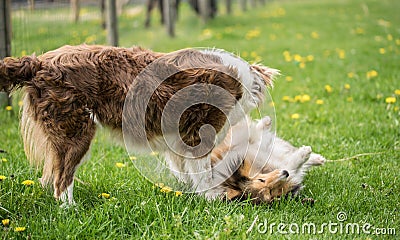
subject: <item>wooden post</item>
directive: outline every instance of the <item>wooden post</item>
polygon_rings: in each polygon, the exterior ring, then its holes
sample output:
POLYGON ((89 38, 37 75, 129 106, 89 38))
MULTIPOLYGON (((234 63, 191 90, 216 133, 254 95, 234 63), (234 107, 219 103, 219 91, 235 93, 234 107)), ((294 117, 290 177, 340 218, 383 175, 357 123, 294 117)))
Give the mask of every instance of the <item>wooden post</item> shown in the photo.
POLYGON ((106 20, 107 32, 107 40, 108 44, 114 46, 118 46, 118 28, 117 17, 116 4, 116 0, 106 0, 107 22, 106 20))
POLYGON ((168 35, 172 37, 175 37, 175 29, 176 9, 176 0, 162 0, 163 2, 163 11, 164 19, 167 30, 168 35))
POLYGON ((80 13, 80 3, 79 1, 81 0, 71 0, 71 7, 73 15, 73 19, 75 23, 79 21, 80 13))
MULTIPOLYGON (((11 55, 11 16, 10 18, 11 10, 11 0, 2 0, 4 1, 0 1, 0 59, 4 59, 3 58, 11 55)), ((10 96, 9 98, 7 93, 1 93, 0 91, 0 106, 11 105, 12 103, 11 98, 10 96)))
POLYGON ((226 8, 227 14, 231 14, 232 12, 232 0, 226 0, 226 8))
POLYGON ((199 7, 200 13, 204 22, 207 22, 211 15, 211 5, 209 0, 199 0, 199 7))

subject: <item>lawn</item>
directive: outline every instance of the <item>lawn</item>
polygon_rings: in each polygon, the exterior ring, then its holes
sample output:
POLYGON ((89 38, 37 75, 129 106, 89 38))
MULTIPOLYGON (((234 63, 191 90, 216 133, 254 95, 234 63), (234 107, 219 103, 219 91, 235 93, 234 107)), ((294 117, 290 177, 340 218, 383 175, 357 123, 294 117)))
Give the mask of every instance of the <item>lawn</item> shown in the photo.
MULTIPOLYGON (((223 9, 218 17, 205 24, 184 4, 177 26, 177 38, 170 39, 158 22, 156 13, 150 29, 143 28, 144 12, 132 5, 119 19, 121 46, 139 45, 158 51, 171 51, 188 47, 217 47, 238 54, 250 62, 256 61, 281 70, 282 76, 278 78, 273 89, 269 91, 273 100, 267 100, 260 113, 267 114, 271 106, 275 107, 277 134, 297 146, 310 145, 329 160, 324 166, 311 170, 305 180, 305 186, 299 199, 283 199, 272 204, 255 206, 248 203, 207 202, 204 198, 191 194, 165 193, 141 176, 123 149, 107 141, 107 133, 100 132, 93 143, 91 158, 80 167, 77 176, 81 181, 76 183, 74 193, 77 204, 74 208, 64 209, 52 198, 52 191, 39 187, 40 172, 29 166, 24 153, 18 125, 18 92, 14 100, 13 110, 4 108, 0 110, 0 149, 7 151, 0 154, 0 181, 0 219, 4 220, 0 235, 4 239, 121 239, 141 237, 155 239, 173 238, 180 239, 263 239, 267 238, 278 239, 359 239, 394 238, 400 234, 400 55, 400 1, 392 0, 282 0, 268 1, 266 5, 243 12, 236 5, 232 16, 225 14, 223 9), (301 198, 314 198, 315 204, 303 204, 301 198), (33 185, 21 184, 26 180, 33 180, 33 185)), ((104 44, 106 35, 100 27, 100 20, 89 16, 76 25, 64 17, 67 13, 64 8, 31 13, 16 9, 13 15, 14 40, 12 53, 16 56, 34 53, 39 54, 66 44, 93 43, 104 44)), ((82 9, 83 15, 94 11, 90 7, 82 9)))

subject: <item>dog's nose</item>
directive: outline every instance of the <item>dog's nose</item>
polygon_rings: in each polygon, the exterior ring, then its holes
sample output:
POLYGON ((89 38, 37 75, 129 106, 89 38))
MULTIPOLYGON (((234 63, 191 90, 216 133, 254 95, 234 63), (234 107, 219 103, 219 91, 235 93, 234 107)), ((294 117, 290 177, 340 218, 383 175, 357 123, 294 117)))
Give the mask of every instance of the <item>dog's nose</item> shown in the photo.
POLYGON ((282 176, 283 175, 287 178, 289 176, 289 172, 287 170, 283 170, 282 172, 282 176))

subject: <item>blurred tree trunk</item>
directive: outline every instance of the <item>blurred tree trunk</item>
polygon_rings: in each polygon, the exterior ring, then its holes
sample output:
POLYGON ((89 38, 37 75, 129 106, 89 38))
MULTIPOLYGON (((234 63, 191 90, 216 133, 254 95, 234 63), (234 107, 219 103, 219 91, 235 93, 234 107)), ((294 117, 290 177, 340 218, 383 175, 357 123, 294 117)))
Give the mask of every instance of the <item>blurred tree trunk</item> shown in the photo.
POLYGON ((247 11, 247 0, 240 0, 240 3, 242 11, 247 11))
POLYGON ((32 11, 35 9, 35 0, 28 0, 29 9, 32 11))
POLYGON ((80 0, 71 0, 71 7, 73 15, 73 19, 75 23, 79 21, 80 13, 80 0))
POLYGON ((199 8, 201 16, 204 22, 207 22, 211 15, 211 5, 209 0, 198 0, 199 2, 199 8))
POLYGON ((163 2, 163 15, 165 23, 167 30, 168 35, 172 37, 175 37, 175 30, 176 10, 176 0, 162 0, 163 2))
POLYGON ((118 46, 118 32, 117 15, 116 4, 116 0, 106 0, 106 5, 107 19, 106 23, 107 31, 107 38, 108 44, 114 46, 118 46))
MULTIPOLYGON (((2 0, 0 3, 0 56, 1 60, 3 58, 11 55, 11 16, 10 18, 11 10, 11 0, 2 0)), ((0 106, 2 107, 6 105, 12 106, 11 105, 11 98, 7 96, 9 94, 0 92, 0 106)))
POLYGON ((226 0, 226 8, 227 14, 231 14, 232 12, 232 0, 226 0))

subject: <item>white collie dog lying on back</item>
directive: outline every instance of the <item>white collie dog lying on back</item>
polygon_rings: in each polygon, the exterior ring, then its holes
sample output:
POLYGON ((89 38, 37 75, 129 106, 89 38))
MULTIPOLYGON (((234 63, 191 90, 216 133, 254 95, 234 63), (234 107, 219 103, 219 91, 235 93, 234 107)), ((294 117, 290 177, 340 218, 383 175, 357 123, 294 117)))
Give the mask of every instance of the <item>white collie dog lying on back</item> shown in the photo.
POLYGON ((217 196, 231 200, 245 200, 250 199, 254 203, 270 203, 273 199, 290 193, 295 195, 302 187, 302 181, 307 171, 313 166, 321 165, 325 162, 325 158, 319 154, 313 153, 310 146, 303 146, 299 148, 294 147, 289 143, 275 136, 275 133, 270 130, 271 126, 271 117, 265 117, 258 121, 251 121, 248 117, 231 128, 229 133, 221 144, 214 149, 212 153, 212 163, 214 167, 214 181, 219 182, 218 186, 206 193, 206 197, 211 198, 217 196))

